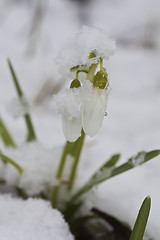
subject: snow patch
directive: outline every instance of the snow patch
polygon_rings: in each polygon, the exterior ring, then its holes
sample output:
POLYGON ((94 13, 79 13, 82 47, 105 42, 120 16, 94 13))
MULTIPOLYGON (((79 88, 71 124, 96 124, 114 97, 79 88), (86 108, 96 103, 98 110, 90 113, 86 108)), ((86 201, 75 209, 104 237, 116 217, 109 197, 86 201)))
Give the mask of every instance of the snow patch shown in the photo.
POLYGON ((46 193, 47 191, 52 189, 56 185, 59 183, 55 177, 58 165, 61 155, 62 151, 62 147, 50 149, 46 149, 38 143, 28 143, 23 145, 16 149, 7 149, 7 156, 9 156, 23 168, 24 171, 21 175, 12 165, 8 164, 4 166, 4 172, 3 176, 9 186, 15 186, 20 188, 24 191, 30 196, 36 195, 42 192, 46 193))
POLYGON ((15 118, 21 117, 30 112, 30 104, 29 104, 27 99, 23 96, 23 97, 20 98, 22 99, 17 98, 13 98, 8 104, 7 107, 7 111, 15 118))
POLYGON ((101 29, 92 27, 83 26, 80 31, 76 34, 74 39, 69 41, 71 42, 65 48, 60 51, 59 56, 57 60, 57 62, 60 68, 60 72, 65 75, 70 73, 69 72, 71 67, 73 67, 77 65, 85 65, 89 66, 93 63, 97 62, 98 58, 107 59, 114 54, 115 48, 115 41, 114 41, 110 39, 105 31, 101 29), (88 58, 90 53, 94 51, 95 53, 96 51, 96 57, 90 58, 88 58))
POLYGON ((62 215, 59 211, 52 208, 49 202, 39 199, 33 199, 23 200, 14 198, 9 195, 0 195, 0 225, 1 239, 6 240, 29 240, 27 239, 34 240, 54 240, 52 239, 59 240, 72 240, 74 239, 69 230, 68 226, 65 222, 62 215))

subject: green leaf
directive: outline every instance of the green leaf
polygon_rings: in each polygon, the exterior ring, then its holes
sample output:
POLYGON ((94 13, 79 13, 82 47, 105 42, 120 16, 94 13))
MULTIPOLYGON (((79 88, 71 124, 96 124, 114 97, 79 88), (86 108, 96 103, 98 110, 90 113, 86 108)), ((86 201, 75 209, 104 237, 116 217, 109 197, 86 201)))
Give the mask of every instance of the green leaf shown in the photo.
POLYGON ((116 154, 112 156, 105 164, 101 166, 99 170, 95 172, 96 173, 92 176, 91 180, 92 178, 92 180, 98 178, 100 171, 101 173, 105 171, 104 170, 113 168, 117 163, 120 158, 120 154, 116 154))
MULTIPOLYGON (((25 114, 24 117, 27 129, 28 130, 27 139, 28 142, 36 140, 36 136, 35 133, 31 119, 31 118, 29 114, 25 114)), ((12 77, 13 81, 15 85, 16 90, 20 101, 21 101, 21 100, 24 95, 22 90, 18 81, 18 79, 13 68, 13 66, 10 60, 11 59, 8 59, 8 63, 9 67, 12 77)))
POLYGON ((36 140, 36 137, 32 122, 31 118, 29 114, 25 114, 24 117, 28 131, 27 137, 26 141, 27 139, 27 142, 31 142, 36 140))
POLYGON ((23 93, 18 81, 17 77, 14 70, 10 60, 9 58, 7 59, 10 70, 12 77, 13 80, 17 91, 19 97, 22 97, 23 95, 23 93))
POLYGON ((119 160, 120 155, 115 155, 103 166, 90 178, 86 184, 75 193, 71 199, 71 201, 74 201, 83 194, 90 190, 93 187, 113 177, 129 170, 143 164, 148 161, 159 155, 160 155, 160 150, 153 150, 155 151, 145 152, 143 151, 132 157, 125 163, 117 167, 115 167, 116 162, 117 161, 112 159, 116 159, 116 156, 119 160), (114 160, 115 161, 115 165, 114 162, 114 160), (107 167, 104 166, 108 165, 107 166, 107 167))
POLYGON ((14 147, 15 149, 16 145, 12 137, 11 138, 11 133, 10 135, 9 131, 4 123, 4 122, 0 116, 0 135, 2 139, 5 146, 8 147, 14 147))
POLYGON ((133 230, 131 235, 130 240, 143 240, 143 238, 144 234, 148 219, 151 205, 151 199, 148 195, 143 202, 136 220, 133 230))
POLYGON ((7 156, 1 153, 0 154, 0 158, 5 162, 7 162, 14 166, 20 173, 23 173, 23 171, 22 167, 13 160, 7 156))

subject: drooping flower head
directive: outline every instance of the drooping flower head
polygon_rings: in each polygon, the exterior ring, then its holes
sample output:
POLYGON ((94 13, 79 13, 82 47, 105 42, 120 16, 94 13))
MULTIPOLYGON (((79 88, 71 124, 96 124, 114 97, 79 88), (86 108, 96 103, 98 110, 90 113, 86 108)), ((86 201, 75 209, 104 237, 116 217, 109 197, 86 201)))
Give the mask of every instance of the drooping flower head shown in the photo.
POLYGON ((76 75, 74 81, 73 79, 70 85, 70 89, 66 90, 63 95, 63 103, 61 100, 61 107, 59 104, 59 109, 62 115, 62 122, 64 134, 67 140, 73 142, 78 139, 81 134, 82 128, 84 132, 90 136, 94 136, 97 132, 101 126, 105 113, 107 104, 108 88, 109 85, 108 80, 108 75, 106 70, 103 65, 103 60, 109 58, 113 54, 115 47, 115 42, 109 38, 104 31, 99 29, 86 27, 82 27, 81 31, 77 33, 73 43, 68 48, 61 51, 60 55, 60 59, 63 59, 63 63, 62 65, 69 68, 70 72, 76 75), (83 72, 86 74, 85 80, 79 79, 79 74, 83 72))

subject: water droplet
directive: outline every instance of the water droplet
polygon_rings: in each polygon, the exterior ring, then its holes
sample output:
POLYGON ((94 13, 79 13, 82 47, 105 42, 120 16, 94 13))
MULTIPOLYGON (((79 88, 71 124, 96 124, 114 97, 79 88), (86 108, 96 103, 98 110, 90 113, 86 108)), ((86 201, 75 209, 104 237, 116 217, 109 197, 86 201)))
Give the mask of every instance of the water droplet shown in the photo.
POLYGON ((106 111, 104 115, 107 116, 108 114, 106 111))

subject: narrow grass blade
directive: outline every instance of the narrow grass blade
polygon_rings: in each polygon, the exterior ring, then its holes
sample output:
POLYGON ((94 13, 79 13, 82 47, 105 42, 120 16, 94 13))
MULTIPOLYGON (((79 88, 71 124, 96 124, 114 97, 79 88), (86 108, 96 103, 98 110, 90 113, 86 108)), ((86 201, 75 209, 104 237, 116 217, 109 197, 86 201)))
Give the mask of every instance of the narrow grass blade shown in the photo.
POLYGON ((143 164, 159 155, 160 155, 160 150, 153 150, 155 151, 145 152, 140 152, 136 155, 132 157, 125 163, 117 167, 115 167, 114 162, 116 165, 116 157, 118 162, 118 160, 120 156, 119 153, 117 156, 115 155, 105 164, 94 174, 93 175, 86 184, 75 193, 71 199, 71 201, 73 201, 89 190, 93 187, 113 177, 129 170, 143 164), (106 166, 107 164, 107 168, 106 166))
POLYGON ((23 171, 22 167, 13 160, 7 156, 1 153, 0 154, 0 158, 5 162, 7 162, 14 166, 20 173, 23 173, 23 171))
POLYGON ((18 79, 16 75, 11 62, 10 59, 7 59, 10 70, 12 77, 13 81, 15 85, 18 96, 21 97, 23 96, 23 93, 18 81, 18 79))
POLYGON ((31 118, 29 114, 25 114, 24 116, 26 124, 28 131, 27 138, 27 142, 35 141, 36 139, 36 137, 32 122, 31 118))
MULTIPOLYGON (((27 131, 28 129, 27 140, 28 142, 36 140, 36 136, 35 133, 31 119, 30 115, 29 114, 25 114, 24 117, 26 123, 27 131)), ((24 95, 22 90, 18 81, 18 79, 13 68, 13 66, 10 60, 11 59, 8 59, 8 63, 9 67, 12 77, 13 81, 15 85, 16 90, 20 101, 21 101, 21 100, 24 95)))
POLYGON ((5 146, 7 147, 11 147, 15 148, 16 146, 16 145, 12 137, 11 138, 11 133, 10 135, 9 131, 4 123, 4 122, 0 116, 0 135, 2 139, 5 146))
POLYGON ((131 169, 139 166, 156 157, 159 155, 160 155, 160 150, 152 150, 154 151, 146 152, 140 152, 135 156, 131 157, 127 162, 114 169, 111 175, 111 177, 115 176, 131 169))
POLYGON ((143 202, 136 220, 133 230, 131 235, 130 240, 143 240, 143 238, 144 234, 148 219, 151 205, 151 199, 148 195, 143 202))

